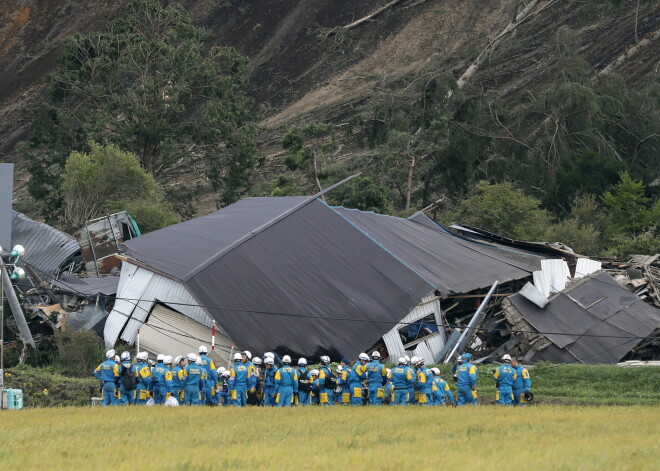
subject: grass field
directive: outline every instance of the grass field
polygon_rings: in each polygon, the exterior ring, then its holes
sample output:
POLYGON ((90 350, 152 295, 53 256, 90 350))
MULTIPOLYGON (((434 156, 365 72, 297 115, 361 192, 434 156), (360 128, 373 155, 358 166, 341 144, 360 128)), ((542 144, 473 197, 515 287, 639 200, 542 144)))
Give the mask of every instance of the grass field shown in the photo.
POLYGON ((78 408, 38 409, 0 412, 0 465, 3 470, 47 469, 52 470, 214 470, 218 469, 285 470, 309 469, 390 470, 446 469, 595 470, 657 470, 660 459, 660 407, 627 407, 540 406, 525 408, 500 408, 493 405, 463 408, 352 408, 348 407, 279 409, 183 408, 78 408))

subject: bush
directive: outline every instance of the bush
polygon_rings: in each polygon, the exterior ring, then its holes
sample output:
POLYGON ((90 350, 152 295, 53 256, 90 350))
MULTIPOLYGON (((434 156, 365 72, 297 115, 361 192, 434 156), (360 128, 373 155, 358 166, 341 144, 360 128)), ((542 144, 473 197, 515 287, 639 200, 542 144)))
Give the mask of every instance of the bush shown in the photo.
POLYGON ((103 358, 103 345, 100 337, 92 331, 83 330, 75 331, 56 332, 55 337, 58 353, 59 362, 62 369, 63 373, 74 376, 89 376, 98 365, 103 358))

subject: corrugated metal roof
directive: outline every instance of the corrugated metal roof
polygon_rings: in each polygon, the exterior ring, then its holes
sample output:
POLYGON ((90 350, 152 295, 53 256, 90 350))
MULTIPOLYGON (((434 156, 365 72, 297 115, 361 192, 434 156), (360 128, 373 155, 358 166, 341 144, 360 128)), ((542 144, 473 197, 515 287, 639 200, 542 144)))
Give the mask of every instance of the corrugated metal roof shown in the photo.
POLYGON ((412 220, 338 207, 334 209, 350 221, 427 280, 444 296, 452 294, 469 292, 475 289, 490 287, 496 279, 502 282, 526 278, 532 271, 540 267, 540 257, 500 249, 461 238, 443 228, 422 214, 417 214, 412 220))
POLYGON ((53 280, 52 283, 62 290, 76 294, 90 295, 92 296, 97 294, 112 295, 117 292, 120 276, 113 276, 81 278, 75 276, 67 272, 63 272, 58 280, 53 280))
MULTIPOLYGON (((357 355, 365 345, 373 344, 420 301, 433 288, 428 282, 381 246, 374 243, 353 225, 320 200, 313 197, 248 198, 210 215, 145 235, 125 243, 127 254, 153 269, 183 282, 186 288, 240 347, 254 351, 272 350, 297 356, 314 356, 329 354, 335 358, 357 355)), ((169 299, 164 287, 143 294, 143 298, 158 297, 164 303, 169 299)), ((130 321, 121 337, 131 336, 138 322, 130 321)), ((132 310, 134 318, 144 317, 136 310, 132 310)), ((106 342, 112 341, 114 336, 106 334, 106 342)))
POLYGON ((607 363, 616 363, 641 341, 641 338, 624 338, 633 336, 645 337, 651 334, 660 324, 660 310, 649 305, 614 281, 608 274, 602 272, 586 278, 578 284, 558 294, 542 310, 519 294, 509 297, 513 305, 532 326, 553 342, 556 348, 546 348, 537 353, 533 360, 538 361, 542 360, 558 362, 577 361, 588 364, 607 363))
POLYGON ((12 245, 20 244, 25 248, 26 252, 22 259, 30 265, 36 268, 39 275, 47 281, 51 281, 57 271, 66 260, 80 250, 78 242, 71 236, 46 224, 35 221, 16 211, 12 211, 12 245))
POLYGON ((587 258, 578 258, 575 271, 575 279, 581 278, 590 274, 601 270, 602 266, 602 262, 592 260, 587 258))

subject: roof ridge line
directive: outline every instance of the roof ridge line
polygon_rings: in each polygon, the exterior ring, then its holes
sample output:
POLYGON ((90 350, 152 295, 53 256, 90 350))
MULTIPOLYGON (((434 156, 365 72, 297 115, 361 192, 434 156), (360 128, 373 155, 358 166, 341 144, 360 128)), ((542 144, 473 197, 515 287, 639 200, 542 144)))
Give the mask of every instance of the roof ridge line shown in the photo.
POLYGON ((309 197, 263 224, 255 229, 251 231, 221 250, 201 264, 191 270, 182 277, 180 281, 187 282, 194 276, 225 255, 270 227, 276 224, 326 193, 345 183, 361 174, 357 173, 340 181, 309 197))

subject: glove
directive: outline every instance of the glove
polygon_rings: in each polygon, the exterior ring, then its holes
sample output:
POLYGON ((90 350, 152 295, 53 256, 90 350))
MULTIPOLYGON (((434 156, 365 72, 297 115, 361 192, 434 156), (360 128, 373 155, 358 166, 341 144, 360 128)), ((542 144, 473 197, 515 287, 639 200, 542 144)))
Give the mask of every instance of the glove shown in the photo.
POLYGON ((476 391, 476 386, 472 386, 471 389, 472 391, 476 391))

